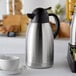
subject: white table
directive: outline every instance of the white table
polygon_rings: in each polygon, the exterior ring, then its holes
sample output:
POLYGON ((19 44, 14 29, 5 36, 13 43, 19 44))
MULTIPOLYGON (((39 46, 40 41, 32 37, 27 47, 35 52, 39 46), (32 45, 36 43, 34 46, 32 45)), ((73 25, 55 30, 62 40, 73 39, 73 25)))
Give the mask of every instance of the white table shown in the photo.
MULTIPOLYGON (((54 64, 52 68, 46 69, 30 69, 28 68, 24 70, 22 74, 16 75, 15 76, 76 76, 76 74, 72 73, 68 65, 67 59, 67 55, 68 43, 69 41, 66 39, 64 40, 60 39, 62 40, 55 40, 54 42, 55 46, 54 49, 55 47, 54 52, 54 64)), ((19 53, 17 52, 19 51, 15 52, 19 54, 15 54, 19 56, 22 64, 25 64, 25 55, 24 54, 25 50, 22 46, 25 46, 25 41, 24 43, 25 39, 26 38, 21 38, 21 40, 18 40, 21 42, 16 43, 15 46, 18 45, 16 46, 21 46, 21 49, 23 48, 23 51, 22 49, 19 53), (21 51, 21 55, 20 53, 21 51)), ((13 48, 12 47, 11 45, 9 45, 10 42, 8 42, 9 47, 10 46, 10 49, 15 49, 14 50, 14 53, 17 49, 17 47, 13 47, 13 48)), ((1 45, 4 45, 4 43, 8 43, 7 42, 9 39, 4 38, 3 41, 4 39, 8 40, 5 42, 1 45)), ((1 76, 13 76, 15 75, 0 75, 1 76)), ((15 43, 15 40, 14 42, 15 38, 14 40, 13 38, 11 42, 15 43)), ((14 46, 14 44, 12 44, 13 46, 14 46)), ((0 39, 1 41, 1 37, 0 39)))
POLYGON ((14 37, 0 36, 0 54, 5 54, 9 53, 14 54, 24 54, 25 52, 25 36, 23 35, 19 35, 21 36, 14 37))

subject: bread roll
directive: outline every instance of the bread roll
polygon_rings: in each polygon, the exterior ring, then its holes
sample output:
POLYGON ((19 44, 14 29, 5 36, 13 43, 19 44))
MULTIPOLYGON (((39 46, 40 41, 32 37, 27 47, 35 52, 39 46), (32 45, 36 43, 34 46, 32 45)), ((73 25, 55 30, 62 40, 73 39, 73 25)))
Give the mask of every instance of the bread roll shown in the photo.
MULTIPOLYGON (((70 27, 67 23, 63 22, 60 22, 60 29, 57 37, 60 38, 69 38, 70 36, 70 27)), ((50 22, 51 28, 52 26, 53 31, 56 31, 56 25, 54 23, 50 22)))

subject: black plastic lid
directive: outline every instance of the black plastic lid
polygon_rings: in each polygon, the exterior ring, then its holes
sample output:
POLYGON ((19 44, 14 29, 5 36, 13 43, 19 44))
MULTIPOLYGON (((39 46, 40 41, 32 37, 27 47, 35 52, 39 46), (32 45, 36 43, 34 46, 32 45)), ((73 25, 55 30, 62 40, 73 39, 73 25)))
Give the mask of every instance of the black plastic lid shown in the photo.
POLYGON ((32 20, 33 23, 45 23, 49 22, 49 18, 48 14, 46 10, 42 8, 38 8, 34 10, 33 13, 34 14, 35 14, 34 18, 32 20))

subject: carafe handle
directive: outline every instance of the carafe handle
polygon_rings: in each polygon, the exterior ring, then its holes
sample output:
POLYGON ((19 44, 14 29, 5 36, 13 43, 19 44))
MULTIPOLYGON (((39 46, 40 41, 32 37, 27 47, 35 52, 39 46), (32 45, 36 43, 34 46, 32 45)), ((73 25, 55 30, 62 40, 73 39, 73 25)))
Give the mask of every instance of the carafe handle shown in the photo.
POLYGON ((56 37, 59 32, 60 26, 60 22, 58 18, 55 14, 51 13, 50 15, 49 13, 49 16, 53 16, 55 18, 56 24, 56 30, 53 35, 54 35, 54 38, 56 38, 56 37))

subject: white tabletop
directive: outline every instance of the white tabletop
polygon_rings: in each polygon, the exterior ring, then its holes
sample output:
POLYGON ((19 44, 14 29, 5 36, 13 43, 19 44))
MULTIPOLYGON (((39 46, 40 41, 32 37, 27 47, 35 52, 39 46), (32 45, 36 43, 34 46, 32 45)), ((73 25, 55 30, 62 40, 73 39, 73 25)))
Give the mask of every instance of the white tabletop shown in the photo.
MULTIPOLYGON (((54 64, 52 68, 44 69, 35 69, 25 68, 25 69, 21 74, 15 75, 10 75, 0 74, 0 76, 76 76, 76 74, 71 72, 71 71, 68 65, 67 58, 68 42, 68 40, 55 40, 55 44, 54 42, 55 46, 54 49, 55 47, 54 52, 54 64)), ((25 63, 25 55, 23 54, 16 54, 20 57, 21 63, 22 64, 24 65, 25 63)))

